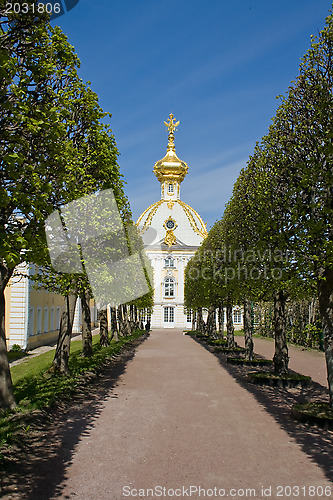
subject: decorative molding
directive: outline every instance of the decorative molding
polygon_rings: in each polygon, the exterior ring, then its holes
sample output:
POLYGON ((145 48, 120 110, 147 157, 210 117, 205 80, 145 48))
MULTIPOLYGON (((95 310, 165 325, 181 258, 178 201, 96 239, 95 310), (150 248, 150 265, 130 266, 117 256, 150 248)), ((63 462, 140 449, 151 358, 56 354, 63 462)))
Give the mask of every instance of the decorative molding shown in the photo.
POLYGON ((152 219, 156 212, 158 208, 164 201, 162 199, 150 206, 143 212, 139 218, 136 223, 138 227, 144 216, 148 213, 148 215, 140 234, 143 234, 145 230, 149 227, 152 221, 152 219))
POLYGON ((177 204, 178 202, 182 207, 194 231, 205 239, 208 235, 207 231, 206 226, 198 213, 191 207, 185 203, 180 200, 177 200, 177 204), (200 230, 197 225, 195 220, 192 214, 192 211, 198 219, 201 225, 202 225, 202 229, 200 230))

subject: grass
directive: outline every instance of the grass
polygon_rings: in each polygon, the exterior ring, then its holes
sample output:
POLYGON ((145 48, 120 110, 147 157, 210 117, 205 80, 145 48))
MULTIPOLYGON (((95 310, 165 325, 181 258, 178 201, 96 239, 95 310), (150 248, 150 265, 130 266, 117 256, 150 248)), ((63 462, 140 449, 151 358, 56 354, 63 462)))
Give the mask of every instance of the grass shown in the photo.
POLYGON ((305 403, 300 403, 293 406, 291 411, 292 415, 298 420, 321 425, 326 427, 333 428, 333 411, 328 403, 320 402, 309 402, 305 403))
POLYGON ((261 371, 259 372, 251 373, 251 377, 259 379, 262 378, 278 379, 291 380, 311 380, 311 377, 303 375, 296 373, 290 372, 283 374, 279 375, 269 371, 261 371))
POLYGON ((214 352, 229 353, 243 353, 246 351, 245 348, 234 346, 236 347, 231 348, 220 346, 215 346, 214 348, 214 352))
POLYGON ((252 360, 248 360, 244 358, 239 357, 235 358, 233 357, 228 357, 227 360, 228 363, 240 365, 257 366, 261 366, 270 365, 274 364, 272 360, 263 359, 259 358, 253 358, 252 360))
POLYGON ((108 358, 119 353, 124 345, 142 335, 143 331, 139 331, 128 337, 120 337, 119 342, 112 341, 108 347, 100 347, 99 342, 99 335, 93 336, 93 356, 84 359, 81 354, 82 350, 82 340, 72 341, 69 365, 71 373, 68 378, 60 375, 52 376, 47 372, 53 360, 55 349, 32 358, 12 367, 11 371, 14 389, 14 394, 17 405, 17 409, 4 411, 0 416, 0 446, 11 443, 15 432, 20 426, 20 416, 34 410, 49 408, 58 400, 71 397, 75 392, 76 388, 80 382, 80 377, 84 372, 93 371, 102 366, 108 358))
POLYGON ((226 339, 210 339, 209 341, 208 339, 208 344, 214 346, 227 346, 228 343, 226 339))
POLYGON ((11 362, 20 359, 24 357, 28 357, 30 355, 23 351, 9 351, 8 354, 8 358, 9 362, 11 362))
POLYGON ((249 381, 255 384, 262 385, 266 385, 288 387, 306 386, 309 385, 312 379, 308 376, 293 372, 289 372, 284 374, 278 375, 271 371, 260 371, 256 372, 248 373, 247 377, 249 381))

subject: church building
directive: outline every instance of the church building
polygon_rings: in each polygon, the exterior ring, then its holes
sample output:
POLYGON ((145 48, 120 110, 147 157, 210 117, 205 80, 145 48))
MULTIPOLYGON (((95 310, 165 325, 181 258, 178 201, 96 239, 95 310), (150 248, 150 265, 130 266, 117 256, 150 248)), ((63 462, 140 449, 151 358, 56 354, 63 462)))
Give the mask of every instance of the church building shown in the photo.
POLYGON ((152 328, 191 328, 191 312, 184 309, 184 271, 188 262, 193 256, 201 243, 207 235, 207 229, 199 214, 191 207, 182 201, 180 195, 181 184, 188 172, 188 165, 176 155, 174 140, 174 134, 180 122, 175 122, 175 118, 170 114, 168 122, 164 122, 168 131, 168 143, 166 155, 154 165, 154 173, 161 186, 161 198, 142 213, 137 222, 139 230, 145 244, 145 251, 152 264, 154 271, 154 306, 151 321, 152 328))

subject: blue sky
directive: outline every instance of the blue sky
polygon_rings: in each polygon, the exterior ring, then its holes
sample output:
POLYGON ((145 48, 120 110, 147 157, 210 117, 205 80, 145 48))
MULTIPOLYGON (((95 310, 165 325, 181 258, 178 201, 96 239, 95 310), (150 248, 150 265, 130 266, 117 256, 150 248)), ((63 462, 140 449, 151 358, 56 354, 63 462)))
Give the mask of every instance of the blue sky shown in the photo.
POLYGON ((135 220, 146 207, 160 199, 160 186, 152 171, 155 162, 166 154, 167 135, 164 123, 171 111, 180 122, 175 141, 177 155, 189 164, 189 172, 182 185, 180 198, 198 211, 209 228, 222 214, 240 170, 245 165, 257 142, 267 131, 279 103, 275 96, 286 93, 291 82, 298 74, 300 60, 310 46, 310 36, 323 28, 333 2, 325 0, 169 0, 81 0, 75 8, 52 23, 60 26, 81 59, 80 75, 84 81, 91 81, 93 90, 98 94, 102 108, 113 114, 110 123, 120 152, 119 163, 126 182, 126 188, 135 220))

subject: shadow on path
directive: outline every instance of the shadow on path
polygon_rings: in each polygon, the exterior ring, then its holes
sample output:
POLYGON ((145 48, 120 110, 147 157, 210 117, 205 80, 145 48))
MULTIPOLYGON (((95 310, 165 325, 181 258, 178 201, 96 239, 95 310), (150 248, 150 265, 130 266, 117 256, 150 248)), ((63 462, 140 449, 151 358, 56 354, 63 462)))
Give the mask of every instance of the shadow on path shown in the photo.
POLYGON ((227 362, 225 354, 219 353, 215 353, 212 348, 205 343, 193 337, 194 340, 199 343, 207 350, 217 357, 222 367, 246 390, 254 396, 262 408, 272 416, 280 426, 301 448, 304 453, 323 470, 328 480, 333 482, 333 431, 322 428, 318 426, 299 422, 293 419, 290 414, 291 408, 294 404, 312 400, 317 400, 328 402, 328 389, 317 383, 312 383, 309 387, 288 389, 255 385, 250 383, 246 379, 246 374, 250 372, 261 370, 262 368, 234 365, 227 362))
POLYGON ((8 454, 4 453, 4 464, 0 486, 0 497, 5 499, 34 500, 46 500, 59 497, 66 482, 66 469, 70 465, 77 446, 83 436, 89 433, 104 407, 104 401, 110 397, 117 398, 116 391, 111 392, 117 385, 118 378, 126 371, 127 364, 136 355, 136 349, 147 337, 142 337, 125 346, 123 350, 105 365, 96 373, 89 373, 85 375, 84 380, 72 400, 60 402, 53 410, 35 412, 26 423, 29 427, 29 433, 23 432, 19 443, 10 449, 8 454))

